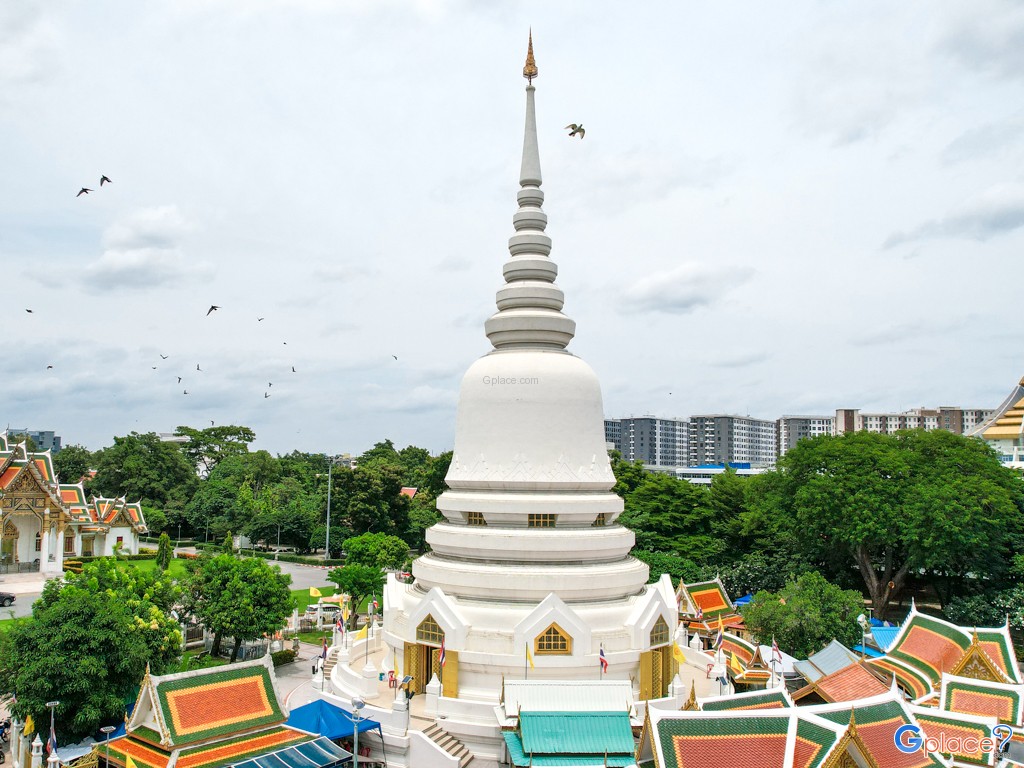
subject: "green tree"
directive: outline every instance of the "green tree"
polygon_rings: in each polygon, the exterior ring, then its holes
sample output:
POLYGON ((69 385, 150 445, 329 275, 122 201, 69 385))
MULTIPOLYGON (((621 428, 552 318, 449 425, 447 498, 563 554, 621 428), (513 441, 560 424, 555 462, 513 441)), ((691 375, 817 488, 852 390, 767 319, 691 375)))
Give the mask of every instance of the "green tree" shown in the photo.
POLYGON ((444 519, 442 514, 436 509, 436 500, 431 494, 429 490, 422 489, 411 499, 409 514, 409 531, 406 537, 411 547, 419 551, 424 551, 427 547, 425 533, 427 529, 444 519))
MULTIPOLYGON (((383 572, 379 568, 354 564, 330 570, 327 575, 327 580, 336 583, 341 591, 350 595, 353 606, 360 606, 364 600, 382 590, 385 580, 383 572)), ((350 628, 355 628, 357 615, 354 610, 350 616, 350 628)))
POLYGON ((355 564, 373 567, 383 570, 400 568, 408 559, 409 548, 405 541, 397 537, 379 533, 366 533, 344 541, 344 549, 346 556, 346 565, 355 564))
POLYGON ((162 509, 155 507, 143 507, 143 515, 149 531, 150 535, 163 532, 167 529, 168 523, 168 518, 162 509))
POLYGON ((156 563, 157 567, 160 571, 164 571, 169 567, 172 556, 172 548, 170 538, 168 534, 165 532, 159 536, 156 558, 156 563))
POLYGON ((710 573, 706 567, 699 566, 691 560, 684 558, 672 553, 638 550, 633 551, 633 555, 648 565, 650 570, 649 577, 649 582, 656 582, 662 574, 669 574, 674 582, 695 582, 714 578, 714 572, 710 573))
POLYGON ((222 551, 229 555, 234 555, 235 550, 232 532, 228 530, 222 543, 222 551))
POLYGON ((622 454, 612 449, 609 453, 611 465, 616 481, 613 491, 621 497, 625 499, 644 483, 650 475, 644 467, 642 461, 629 462, 623 459, 622 454))
POLYGON ((651 475, 625 499, 625 510, 618 520, 621 524, 633 530, 636 536, 636 548, 657 552, 676 553, 699 564, 714 562, 724 550, 724 543, 714 535, 711 512, 705 503, 707 491, 690 483, 664 474, 657 473, 651 475))
POLYGON ((53 455, 53 463, 55 472, 61 483, 76 483, 87 475, 92 466, 93 460, 93 453, 83 446, 78 444, 66 445, 58 452, 53 455))
POLYGON ((96 732, 101 723, 119 720, 125 715, 126 703, 135 693, 149 663, 152 674, 163 674, 171 670, 181 652, 181 629, 169 613, 179 594, 174 582, 162 575, 142 573, 128 563, 119 565, 109 558, 87 563, 80 574, 48 581, 40 598, 33 606, 32 619, 16 621, 8 632, 0 633, 0 690, 15 692, 14 714, 23 720, 28 714, 40 725, 49 719, 46 701, 60 700, 56 713, 60 725, 59 743, 73 742, 96 732))
POLYGON ((226 637, 235 639, 230 661, 235 661, 242 642, 256 639, 264 634, 277 631, 294 608, 295 602, 288 588, 292 578, 260 558, 238 559, 226 553, 198 560, 195 570, 184 582, 185 594, 183 602, 184 610, 195 617, 214 634, 213 655, 219 655, 222 639, 226 637))
POLYGON ((780 460, 781 482, 775 485, 777 506, 772 515, 785 526, 807 560, 834 574, 858 570, 878 616, 884 617, 892 596, 903 588, 909 574, 924 570, 937 586, 961 583, 969 574, 995 579, 1007 574, 1012 563, 1010 554, 1020 541, 1020 521, 1024 503, 1021 484, 1014 474, 1001 466, 994 452, 980 441, 938 430, 902 432, 894 436, 860 432, 802 440, 780 460))
POLYGON ((199 486, 195 471, 175 444, 161 441, 155 433, 140 434, 133 432, 127 436, 114 438, 114 444, 95 453, 96 476, 90 485, 91 490, 99 494, 114 497, 124 496, 130 500, 141 500, 144 505, 181 509, 199 486))
POLYGON ((770 645, 774 638, 785 652, 803 659, 835 639, 849 647, 861 641, 861 630, 856 619, 864 610, 863 599, 857 591, 842 589, 829 582, 818 572, 809 572, 790 582, 778 592, 761 591, 756 594, 752 602, 743 612, 744 622, 758 643, 770 645))
POLYGON ((209 539, 209 531, 216 537, 241 518, 238 508, 238 487, 232 480, 215 476, 211 476, 200 483, 195 493, 185 508, 184 515, 197 539, 205 541, 209 539))
POLYGON ((189 441, 180 445, 182 452, 193 466, 200 470, 204 476, 208 476, 215 466, 228 456, 235 456, 248 453, 249 444, 255 440, 255 432, 248 427, 232 425, 214 426, 200 430, 185 426, 178 426, 174 435, 189 437, 189 441))

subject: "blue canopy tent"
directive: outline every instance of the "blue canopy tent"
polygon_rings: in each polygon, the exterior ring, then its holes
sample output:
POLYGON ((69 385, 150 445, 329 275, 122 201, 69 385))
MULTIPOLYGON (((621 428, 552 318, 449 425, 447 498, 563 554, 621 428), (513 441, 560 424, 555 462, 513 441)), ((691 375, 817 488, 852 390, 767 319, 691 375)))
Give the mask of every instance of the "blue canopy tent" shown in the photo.
POLYGON ((374 720, 364 718, 355 723, 351 713, 324 700, 316 700, 291 711, 285 725, 293 728, 325 737, 333 741, 338 739, 347 738, 351 739, 356 729, 361 733, 370 730, 381 731, 380 723, 374 720))

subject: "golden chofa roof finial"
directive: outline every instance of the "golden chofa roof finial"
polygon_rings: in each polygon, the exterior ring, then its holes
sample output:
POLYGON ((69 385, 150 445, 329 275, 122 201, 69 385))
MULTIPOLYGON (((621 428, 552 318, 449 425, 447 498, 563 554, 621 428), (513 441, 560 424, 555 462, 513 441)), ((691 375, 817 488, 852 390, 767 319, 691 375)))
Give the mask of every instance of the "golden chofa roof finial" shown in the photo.
POLYGON ((523 71, 523 76, 528 79, 529 82, 532 86, 532 79, 538 76, 538 69, 535 62, 532 41, 532 29, 531 27, 529 36, 528 51, 525 65, 523 71))

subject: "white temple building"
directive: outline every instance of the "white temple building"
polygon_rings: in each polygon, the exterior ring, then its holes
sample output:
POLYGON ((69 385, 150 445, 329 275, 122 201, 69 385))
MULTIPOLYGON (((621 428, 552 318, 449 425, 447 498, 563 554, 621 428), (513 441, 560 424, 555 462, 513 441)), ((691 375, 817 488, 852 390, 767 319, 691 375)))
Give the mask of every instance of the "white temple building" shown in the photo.
POLYGON ((585 362, 568 351, 576 323, 563 313, 563 292, 555 283, 557 265, 551 260, 536 128, 534 78, 537 72, 530 43, 526 69, 526 120, 518 202, 495 313, 484 326, 493 349, 471 365, 461 382, 453 460, 446 481, 449 488, 436 502, 445 519, 426 532, 431 552, 414 561, 411 584, 390 578, 384 595, 383 636, 398 672, 412 677, 413 692, 437 695, 437 718, 479 758, 499 759, 503 744, 493 712, 503 693, 503 680, 631 680, 638 699, 665 697, 678 667, 671 650, 677 623, 676 597, 668 576, 649 586, 647 565, 629 555, 635 535, 616 522, 624 503, 611 490, 615 482, 605 444, 602 398, 598 377, 585 362), (443 672, 438 659, 443 645, 445 658, 443 672))

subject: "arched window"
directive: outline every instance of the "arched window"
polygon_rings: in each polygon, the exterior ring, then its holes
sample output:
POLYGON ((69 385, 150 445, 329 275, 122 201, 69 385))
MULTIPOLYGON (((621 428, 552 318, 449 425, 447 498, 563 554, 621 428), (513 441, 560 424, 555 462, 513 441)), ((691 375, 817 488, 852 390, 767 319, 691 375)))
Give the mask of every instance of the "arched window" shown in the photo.
POLYGON ((670 639, 670 634, 668 625, 663 617, 659 616, 650 633, 650 647, 653 648, 669 644, 670 639))
POLYGON ((40 533, 35 533, 35 552, 41 552, 41 537, 40 533))
POLYGON ((535 638, 534 645, 534 651, 536 655, 571 655, 572 649, 572 638, 556 624, 552 624, 542 633, 535 638))
POLYGON ((417 627, 416 637, 418 642, 440 646, 444 638, 444 632, 430 614, 417 627))

